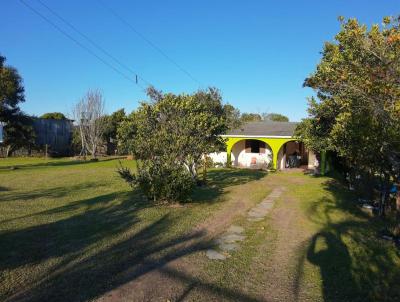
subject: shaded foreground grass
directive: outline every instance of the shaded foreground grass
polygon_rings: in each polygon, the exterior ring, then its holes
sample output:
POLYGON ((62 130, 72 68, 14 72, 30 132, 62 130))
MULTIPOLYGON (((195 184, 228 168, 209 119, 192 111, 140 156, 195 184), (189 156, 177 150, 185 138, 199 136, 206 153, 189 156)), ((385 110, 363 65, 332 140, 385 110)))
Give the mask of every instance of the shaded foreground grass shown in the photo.
MULTIPOLYGON (((260 172, 233 170, 209 171, 210 186, 198 189, 193 195, 193 202, 177 207, 149 205, 138 192, 133 192, 115 173, 117 161, 113 160, 87 163, 83 162, 72 162, 68 159, 55 160, 27 159, 7 159, 0 163, 4 168, 0 173, 0 274, 0 300, 59 301, 84 301, 98 297, 116 287, 138 277, 175 259, 207 248, 211 244, 202 238, 203 234, 199 232, 189 232, 195 225, 203 221, 220 207, 230 186, 241 184, 264 177, 264 173, 260 172), (7 166, 18 166, 18 170, 8 170, 7 166)), ((124 165, 134 168, 134 161, 124 161, 124 165)))
POLYGON ((308 217, 313 233, 304 246, 304 260, 319 270, 319 276, 312 274, 307 274, 307 265, 302 266, 305 271, 299 272, 310 280, 317 282, 322 281, 322 294, 325 301, 400 301, 400 254, 398 249, 391 243, 380 238, 379 233, 385 226, 386 221, 378 217, 373 217, 358 206, 357 200, 352 192, 347 191, 339 182, 332 179, 323 179, 319 188, 315 188, 313 196, 303 188, 299 188, 298 192, 304 197, 301 204, 304 212, 308 217))
MULTIPOLYGON (((272 213, 263 221, 249 224, 244 215, 233 222, 246 228, 246 238, 241 244, 241 248, 237 251, 232 252, 227 260, 222 262, 208 262, 204 265, 205 275, 215 287, 215 291, 207 300, 229 301, 236 300, 225 295, 225 291, 240 288, 248 301, 400 301, 400 254, 398 249, 391 243, 380 238, 377 233, 385 226, 385 221, 367 214, 358 207, 355 196, 337 181, 328 177, 318 177, 306 176, 301 173, 278 173, 267 176, 276 184, 280 184, 286 186, 286 191, 276 204, 272 213), (288 230, 281 229, 282 225, 287 225, 288 230), (287 219, 287 224, 278 221, 287 219), (288 216, 278 216, 285 212, 288 216)), ((189 300, 206 300, 202 291, 191 290, 193 294, 189 300)))
MULTIPOLYGON (((307 176, 300 173, 277 173, 269 175, 259 171, 224 169, 209 171, 209 186, 197 188, 190 202, 181 206, 160 206, 148 204, 138 192, 134 192, 114 173, 118 162, 114 160, 86 163, 73 163, 68 159, 49 161, 38 159, 8 159, 0 163, 0 167, 19 166, 16 170, 0 169, 0 300, 59 301, 85 301, 94 299, 153 270, 159 270, 171 280, 177 280, 184 285, 184 291, 177 293, 171 301, 269 301, 271 297, 291 297, 286 301, 400 301, 400 260, 397 249, 390 243, 376 237, 385 222, 370 216, 358 208, 353 195, 332 178, 307 176), (232 252, 225 262, 210 261, 200 252, 213 245, 196 226, 218 213, 224 217, 231 200, 236 198, 235 204, 243 203, 248 209, 261 200, 276 185, 282 185, 287 189, 266 219, 256 223, 247 222, 245 211, 227 222, 245 227, 246 237, 239 250, 232 252), (185 257, 197 269, 196 274, 176 270, 164 264, 185 257), (291 237, 280 229, 279 219, 290 219, 286 227, 297 230, 291 237), (275 295, 265 289, 282 275, 287 282, 277 284, 275 295), (291 218, 278 215, 280 209, 287 209, 291 218), (279 250, 287 251, 285 259, 273 254, 279 250), (274 263, 278 259, 283 262, 274 263)), ((124 165, 134 168, 134 161, 124 161, 124 165)), ((159 292, 158 297, 168 299, 172 297, 159 292)))

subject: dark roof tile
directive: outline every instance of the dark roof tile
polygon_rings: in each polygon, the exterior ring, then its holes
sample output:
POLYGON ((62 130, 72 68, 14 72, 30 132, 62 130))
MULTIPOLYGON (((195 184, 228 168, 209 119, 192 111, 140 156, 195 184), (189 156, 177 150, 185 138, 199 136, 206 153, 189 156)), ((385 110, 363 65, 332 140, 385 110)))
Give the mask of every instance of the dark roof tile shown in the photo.
POLYGON ((243 124, 240 128, 231 130, 227 133, 228 137, 230 135, 257 136, 293 136, 296 126, 299 124, 295 122, 275 122, 270 121, 266 122, 251 122, 243 124))

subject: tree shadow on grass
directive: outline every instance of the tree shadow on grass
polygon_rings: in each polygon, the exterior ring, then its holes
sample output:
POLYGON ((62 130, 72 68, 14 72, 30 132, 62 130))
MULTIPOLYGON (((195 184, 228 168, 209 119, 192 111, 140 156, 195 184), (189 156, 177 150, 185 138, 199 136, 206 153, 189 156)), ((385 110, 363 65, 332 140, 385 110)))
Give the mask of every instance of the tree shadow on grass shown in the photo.
POLYGON ((267 175, 266 171, 259 170, 245 169, 230 169, 214 169, 210 170, 207 174, 207 185, 195 188, 191 198, 191 202, 214 202, 218 201, 218 197, 223 193, 225 189, 229 187, 238 185, 242 185, 249 182, 261 179, 267 175))
MULTIPOLYGON (((209 248, 215 243, 201 231, 197 231, 185 234, 169 232, 170 229, 179 225, 180 216, 159 213, 158 217, 141 220, 139 212, 149 205, 135 192, 116 192, 73 202, 67 205, 36 213, 30 216, 54 219, 59 215, 63 218, 69 214, 73 216, 22 229, 4 231, 0 233, 0 246, 5 248, 0 248, 0 272, 11 272, 15 270, 28 273, 31 269, 35 272, 28 282, 19 285, 4 278, 2 282, 10 282, 8 290, 0 294, 0 300, 15 301, 85 301, 94 299, 151 271, 156 270, 183 284, 191 283, 197 289, 208 292, 216 296, 238 301, 257 301, 254 297, 248 296, 239 290, 229 290, 203 281, 193 275, 166 267, 169 262, 209 248), (86 209, 83 213, 74 214, 80 208, 86 209)), ((223 187, 231 185, 230 177, 235 177, 234 183, 236 184, 258 179, 265 175, 254 171, 231 171, 227 170, 222 177, 211 172, 211 177, 215 177, 215 185, 223 187)), ((187 295, 192 290, 188 288, 187 295)), ((152 289, 157 293, 157 288, 152 289)), ((22 219, 27 217, 15 218, 22 219)))
MULTIPOLYGON (((184 301, 189 296, 191 291, 197 290, 206 293, 211 294, 212 298, 209 299, 209 301, 219 301, 223 300, 247 302, 267 302, 268 300, 264 299, 260 299, 250 295, 244 293, 239 289, 234 289, 222 288, 212 283, 202 281, 184 272, 181 272, 167 267, 163 267, 159 270, 165 275, 168 276, 187 284, 186 289, 173 301, 184 301)), ((203 294, 203 301, 207 301, 208 297, 203 294)))
POLYGON ((19 294, 15 298, 23 300, 36 301, 86 301, 97 297, 150 271, 162 266, 171 261, 207 247, 206 244, 195 240, 202 236, 201 232, 193 234, 178 236, 167 240, 163 240, 163 232, 174 222, 168 215, 164 215, 135 234, 124 240, 91 256, 81 259, 77 257, 63 261, 63 263, 54 268, 32 288, 19 294), (179 247, 188 243, 183 249, 179 247), (189 244, 192 240, 196 242, 189 244))
POLYGON ((266 171, 250 169, 237 169, 231 168, 233 169, 214 169, 208 172, 207 174, 210 184, 214 184, 219 186, 223 188, 225 187, 239 185, 252 181, 260 179, 267 175, 266 171))
POLYGON ((304 257, 299 257, 299 264, 297 268, 297 280, 294 290, 295 294, 299 294, 299 288, 305 260, 319 268, 321 276, 324 301, 400 301, 400 268, 399 253, 392 244, 377 238, 377 231, 386 223, 378 218, 372 217, 358 208, 355 196, 337 181, 331 180, 324 183, 324 189, 330 193, 331 197, 324 197, 314 202, 307 213, 312 221, 321 226, 319 231, 315 233, 303 247, 304 257))
POLYGON ((86 190, 93 189, 97 188, 103 184, 98 181, 89 182, 81 183, 74 185, 67 185, 67 184, 60 186, 56 187, 52 187, 48 189, 42 189, 25 191, 21 192, 17 192, 9 190, 3 190, 8 192, 2 194, 0 202, 16 201, 19 200, 29 201, 33 199, 46 198, 52 198, 54 199, 66 196, 76 191, 81 190, 86 190))
MULTIPOLYGON (((11 300, 50 301, 84 301, 99 295, 164 263, 190 252, 187 248, 183 250, 172 250, 184 242, 202 236, 200 233, 170 238, 164 238, 164 233, 175 221, 167 215, 162 216, 148 225, 137 217, 137 211, 147 205, 139 200, 135 200, 136 196, 132 193, 127 195, 123 201, 118 204, 109 205, 117 196, 113 194, 108 194, 89 199, 78 201, 72 204, 36 214, 50 217, 56 213, 68 212, 79 206, 89 209, 83 213, 56 221, 19 230, 4 232, 0 233, 0 271, 4 272, 8 270, 21 269, 26 266, 42 266, 44 273, 25 288, 5 296, 0 297, 0 301, 12 294, 11 300), (132 234, 125 232, 134 229, 139 222, 145 225, 132 234), (146 259, 155 255, 159 256, 156 262, 146 259), (52 259, 63 259, 55 264, 51 264, 52 259), (118 240, 118 236, 125 234, 123 240, 118 240), (104 243, 108 237, 111 247, 104 243), (90 208, 93 204, 98 204, 98 208, 90 208), (167 253, 161 257, 157 253, 167 253), (96 251, 92 256, 90 249, 96 251)), ((205 243, 192 246, 193 250, 201 249, 205 243)))
POLYGON ((122 197, 117 193, 112 193, 74 202, 67 205, 10 220, 17 220, 29 217, 39 216, 53 218, 55 214, 64 214, 82 207, 86 209, 83 213, 49 223, 34 226, 19 230, 4 232, 0 233, 0 246, 8 248, 0 250, 0 269, 4 270, 45 261, 51 258, 67 255, 73 258, 88 246, 95 242, 123 231, 139 221, 135 214, 138 209, 144 206, 140 201, 133 200, 129 197, 135 198, 135 194, 126 194, 126 198, 120 203, 109 207, 109 203, 113 202, 116 197, 122 197), (96 205, 97 207, 91 210, 91 207, 96 205))
MULTIPOLYGON (((85 247, 97 240, 102 236, 108 236, 103 232, 89 233, 84 230, 77 242, 67 238, 64 246, 57 245, 57 250, 40 250, 42 257, 32 257, 32 249, 37 252, 37 244, 45 244, 49 242, 39 240, 31 248, 29 257, 33 263, 39 263, 52 257, 65 256, 62 262, 46 271, 40 278, 24 289, 7 297, 2 297, 14 301, 86 301, 94 299, 153 270, 158 270, 163 274, 183 284, 189 284, 193 287, 221 297, 229 298, 235 301, 258 301, 257 299, 242 293, 238 290, 225 289, 202 281, 196 277, 184 272, 165 266, 170 262, 185 256, 208 249, 213 243, 204 237, 205 234, 201 231, 180 235, 165 238, 165 230, 179 222, 167 215, 163 215, 155 221, 128 237, 87 257, 82 257, 85 247), (80 240, 86 241, 84 245, 76 244, 80 240)), ((8 235, 15 240, 33 240, 15 233, 8 235)), ((112 236, 116 236, 126 226, 123 224, 112 230, 112 236)), ((131 214, 128 224, 134 224, 140 221, 131 219, 136 215, 131 214)), ((114 224, 123 217, 116 215, 112 220, 114 224)), ((115 211, 110 211, 103 219, 115 215, 115 211)), ((163 297, 163 293, 157 292, 158 288, 152 288, 153 292, 163 297)), ((26 261, 19 259, 18 265, 27 265, 26 261)), ((191 289, 187 289, 182 295, 189 293, 191 289)), ((38 229, 42 236, 44 230, 38 229)), ((12 256, 11 252, 7 255, 2 256, 12 256)), ((12 266, 5 267, 1 269, 10 268, 12 266)))
POLYGON ((110 157, 112 158, 100 158, 102 159, 96 161, 88 160, 76 160, 71 158, 69 159, 55 159, 47 161, 36 163, 27 163, 4 165, 0 165, 0 171, 5 170, 15 169, 19 170, 19 169, 23 170, 30 169, 45 167, 62 167, 67 166, 86 165, 90 165, 97 164, 102 162, 106 162, 121 159, 125 157, 118 158, 114 157, 110 157))

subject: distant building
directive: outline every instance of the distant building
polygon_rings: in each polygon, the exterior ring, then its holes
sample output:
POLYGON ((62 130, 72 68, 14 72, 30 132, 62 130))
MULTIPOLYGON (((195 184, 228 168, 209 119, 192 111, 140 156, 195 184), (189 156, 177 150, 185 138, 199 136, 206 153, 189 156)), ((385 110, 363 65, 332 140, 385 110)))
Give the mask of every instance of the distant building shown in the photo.
POLYGON ((36 138, 35 144, 42 147, 48 146, 49 153, 53 155, 69 155, 71 152, 71 146, 73 126, 73 121, 68 119, 53 119, 33 118, 33 126, 36 138))

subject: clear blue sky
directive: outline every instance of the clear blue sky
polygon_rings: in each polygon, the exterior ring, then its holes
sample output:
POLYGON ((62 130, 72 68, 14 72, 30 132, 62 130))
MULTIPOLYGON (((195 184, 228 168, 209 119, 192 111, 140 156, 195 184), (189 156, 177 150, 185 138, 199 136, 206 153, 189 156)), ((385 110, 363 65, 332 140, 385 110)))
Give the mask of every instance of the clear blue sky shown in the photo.
MULTIPOLYGON (((214 86, 220 89, 225 100, 245 112, 278 112, 288 115, 290 119, 296 121, 306 116, 307 97, 313 93, 310 89, 302 88, 303 79, 313 71, 318 61, 324 41, 330 41, 339 29, 338 16, 355 17, 367 24, 380 23, 383 16, 400 14, 400 2, 396 0, 367 1, 363 0, 309 1, 235 1, 231 0, 173 1, 115 1, 103 0, 140 32, 159 47, 201 83, 196 83, 117 19, 96 0, 84 1, 59 1, 41 0, 110 53, 158 88, 166 92, 192 92, 201 87, 214 86)), ((59 111, 70 114, 73 104, 90 88, 100 88, 105 96, 107 113, 123 107, 129 112, 137 107, 139 101, 146 99, 142 89, 115 72, 69 40, 16 0, 0 0, 0 53, 7 57, 7 63, 17 68, 23 78, 26 91, 26 103, 21 107, 28 113, 38 115, 46 112, 59 111)), ((35 0, 25 0, 32 6, 119 69, 125 71, 99 52, 55 17, 35 0)))

